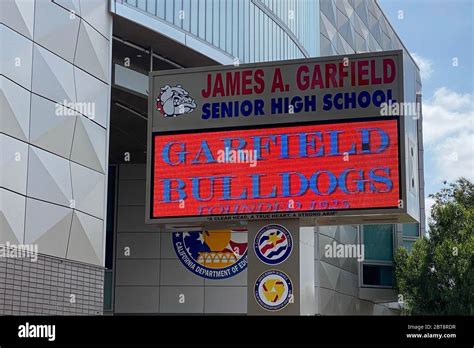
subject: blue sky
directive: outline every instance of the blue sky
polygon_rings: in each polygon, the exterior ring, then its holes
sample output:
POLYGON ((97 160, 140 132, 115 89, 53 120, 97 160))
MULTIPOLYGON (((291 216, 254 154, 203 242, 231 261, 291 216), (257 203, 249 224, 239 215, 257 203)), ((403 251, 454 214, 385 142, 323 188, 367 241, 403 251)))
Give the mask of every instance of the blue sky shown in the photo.
MULTIPOLYGON (((425 187, 426 195, 438 191, 442 186, 443 180, 452 181, 462 175, 474 181, 474 72, 473 68, 474 50, 474 0, 379 0, 378 3, 410 53, 412 53, 421 70, 423 87, 423 117, 425 158, 425 187)), ((427 210, 432 203, 432 199, 426 198, 427 210)))

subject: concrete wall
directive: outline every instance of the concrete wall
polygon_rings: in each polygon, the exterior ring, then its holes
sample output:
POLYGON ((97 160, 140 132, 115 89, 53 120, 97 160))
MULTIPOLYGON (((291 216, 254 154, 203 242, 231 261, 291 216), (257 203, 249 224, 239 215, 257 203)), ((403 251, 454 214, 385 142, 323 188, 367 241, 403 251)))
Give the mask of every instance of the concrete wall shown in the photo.
MULTIPOLYGON (((359 292, 359 271, 360 273, 359 263, 356 258, 333 258, 325 257, 325 245, 331 245, 335 242, 338 244, 356 244, 360 243, 358 236, 358 225, 343 225, 341 226, 321 226, 316 228, 315 236, 316 244, 320 247, 315 252, 315 287, 317 310, 317 314, 326 315, 398 315, 397 311, 390 309, 385 305, 376 303, 373 301, 362 299, 359 292)), ((387 291, 385 290, 375 290, 378 291, 387 291)))
MULTIPOLYGON (((195 275, 185 267, 177 257, 172 244, 171 232, 165 232, 157 226, 144 224, 145 164, 125 164, 119 166, 118 177, 118 196, 115 271, 115 313, 208 313, 245 314, 247 310, 247 271, 225 280, 208 280, 195 275), (180 303, 179 298, 182 293, 185 297, 185 303, 180 303), (125 251, 130 247, 130 256, 126 256, 125 251)), ((359 298, 359 265, 355 258, 324 258, 324 246, 333 242, 348 244, 358 243, 358 226, 349 226, 311 227, 304 227, 301 232, 314 233, 314 240, 305 238, 305 246, 314 246, 314 265, 315 303, 305 302, 316 309, 306 308, 305 311, 323 315, 363 315, 376 314, 381 315, 398 314, 383 305, 359 298)), ((313 272, 313 265, 303 267, 313 272)))
MULTIPOLYGON (((53 272, 52 279, 66 289, 74 286, 70 278, 54 274, 61 263, 61 272, 67 275, 74 269, 79 275, 83 275, 77 298, 84 302, 101 296, 103 280, 100 276, 104 262, 104 230, 110 97, 110 62, 112 18, 108 11, 108 0, 86 1, 9 0, 0 2, 0 116, 0 244, 36 244, 43 263, 41 268, 34 267, 24 260, 12 259, 7 260, 8 267, 0 269, 0 293, 5 293, 4 306, 0 306, 0 312, 18 314, 10 304, 12 297, 18 298, 18 291, 10 292, 12 283, 7 279, 31 279, 38 273, 53 272), (66 102, 67 108, 58 107, 66 102)), ((42 287, 45 283, 32 281, 21 289, 21 297, 34 297, 35 290, 41 292, 45 302, 52 301, 59 304, 47 314, 63 314, 64 298, 59 294, 42 287)), ((93 314, 77 307, 76 313, 93 314)), ((95 305, 94 314, 99 307, 95 305)))
POLYGON ((247 312, 247 272, 243 271, 236 276, 223 280, 208 280, 194 274, 185 267, 177 257, 172 244, 171 232, 163 232, 154 225, 145 225, 144 221, 145 211, 145 165, 139 164, 119 165, 118 176, 118 196, 116 246, 115 265, 115 313, 217 313, 238 314, 247 312), (130 247, 130 256, 125 255, 125 247, 130 247), (180 303, 180 295, 184 295, 184 303, 180 303))

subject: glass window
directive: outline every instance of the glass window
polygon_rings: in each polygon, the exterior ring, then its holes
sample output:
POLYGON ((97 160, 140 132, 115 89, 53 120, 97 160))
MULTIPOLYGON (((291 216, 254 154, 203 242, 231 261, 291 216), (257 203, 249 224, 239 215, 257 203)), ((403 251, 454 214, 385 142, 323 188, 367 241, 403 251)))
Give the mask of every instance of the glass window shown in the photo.
POLYGON ((165 0, 157 0, 156 7, 156 15, 160 18, 164 19, 165 17, 165 0))
POLYGON ((238 17, 238 2, 241 0, 232 0, 232 54, 234 57, 238 57, 238 34, 239 30, 238 23, 239 18, 238 17))
POLYGON ((148 1, 144 0, 137 0, 137 6, 140 10, 144 11, 148 10, 146 9, 147 5, 146 2, 148 1))
POLYGON ((275 56, 275 60, 279 60, 280 58, 280 49, 281 45, 280 40, 280 30, 279 26, 276 26, 275 35, 276 40, 275 41, 275 47, 276 51, 275 56))
POLYGON ((220 0, 219 7, 219 14, 220 12, 219 19, 219 45, 218 45, 221 49, 225 51, 226 49, 225 44, 226 46, 226 24, 227 20, 226 15, 226 0, 220 0))
POLYGON ((197 36, 198 36, 198 26, 199 16, 197 15, 198 11, 198 2, 195 0, 191 0, 190 3, 190 12, 189 17, 191 29, 191 33, 197 36))
POLYGON ((198 36, 203 39, 205 39, 205 28, 206 30, 205 24, 206 20, 205 5, 205 1, 207 0, 195 0, 198 1, 199 8, 198 23, 198 36))
POLYGON ((403 224, 403 237, 419 237, 419 224, 415 223, 416 224, 403 224))
POLYGON ((104 275, 104 298, 103 307, 104 311, 111 311, 113 310, 112 303, 113 283, 113 272, 109 270, 105 270, 104 275))
POLYGON ((258 34, 259 38, 258 53, 259 61, 264 61, 265 57, 265 51, 264 46, 265 42, 264 33, 264 19, 265 15, 260 9, 259 12, 259 23, 258 30, 259 30, 258 34))
POLYGON ((174 17, 174 0, 166 0, 165 7, 165 20, 171 23, 173 23, 174 17))
POLYGON ((219 47, 219 38, 220 34, 219 32, 220 26, 219 28, 220 14, 220 5, 219 1, 214 1, 213 4, 213 45, 217 47, 219 47))
POLYGON ((255 60, 255 55, 254 53, 255 47, 255 6, 253 3, 249 3, 250 9, 250 14, 249 18, 250 22, 249 41, 249 62, 254 62, 255 60))
POLYGON ((393 261, 393 225, 364 225, 363 238, 365 253, 365 260, 378 260, 393 261))
POLYGON ((268 27, 268 16, 264 13, 262 13, 263 17, 263 25, 262 29, 263 37, 263 59, 264 61, 268 61, 268 48, 269 44, 268 33, 269 32, 268 27))
POLYGON ((255 21, 255 61, 258 62, 260 61, 261 46, 260 45, 260 35, 261 31, 260 24, 260 17, 261 11, 259 8, 255 7, 255 16, 256 14, 255 21))
POLYGON ((388 224, 381 224, 379 225, 366 225, 362 226, 362 242, 364 246, 364 253, 365 259, 362 268, 362 284, 372 286, 387 286, 389 287, 393 285, 393 266, 394 232, 394 225, 388 224))
POLYGON ((156 1, 154 0, 146 0, 147 2, 147 6, 146 10, 147 12, 156 16, 156 1))
POLYGON ((231 2, 226 0, 225 2, 226 6, 226 12, 227 14, 225 18, 226 18, 226 47, 225 51, 232 55, 232 23, 233 19, 232 10, 232 4, 231 2))
POLYGON ((212 0, 204 0, 206 1, 205 6, 205 12, 206 14, 205 19, 206 41, 212 44, 213 42, 213 5, 212 0))
POLYGON ((243 50, 244 54, 243 61, 246 63, 250 62, 249 61, 249 26, 250 28, 249 11, 250 3, 247 1, 245 1, 244 8, 244 27, 243 46, 243 50))
POLYGON ((377 265, 365 265, 364 263, 363 268, 363 285, 384 286, 393 286, 394 282, 393 271, 393 266, 377 265))
POLYGON ((271 33, 270 31, 271 39, 271 61, 276 60, 276 45, 277 47, 276 38, 276 34, 277 26, 273 20, 271 22, 271 33))
POLYGON ((404 248, 406 248, 408 252, 411 252, 413 245, 415 242, 416 241, 407 240, 403 240, 403 244, 404 248))
POLYGON ((238 9, 238 53, 237 53, 240 60, 243 61, 244 59, 244 29, 245 31, 244 24, 244 2, 243 0, 239 0, 238 3, 239 4, 238 9))
POLYGON ((183 29, 189 32, 190 32, 190 22, 191 16, 190 9, 190 4, 191 0, 184 0, 183 3, 183 11, 182 15, 183 29))
POLYGON ((178 0, 180 1, 174 1, 174 24, 179 27, 182 28, 183 28, 184 19, 183 14, 183 4, 182 0, 178 0))
POLYGON ((113 268, 114 240, 115 217, 116 193, 116 180, 117 168, 115 165, 111 165, 108 170, 107 189, 107 203, 106 214, 107 218, 106 225, 106 237, 105 260, 105 266, 108 270, 113 268))

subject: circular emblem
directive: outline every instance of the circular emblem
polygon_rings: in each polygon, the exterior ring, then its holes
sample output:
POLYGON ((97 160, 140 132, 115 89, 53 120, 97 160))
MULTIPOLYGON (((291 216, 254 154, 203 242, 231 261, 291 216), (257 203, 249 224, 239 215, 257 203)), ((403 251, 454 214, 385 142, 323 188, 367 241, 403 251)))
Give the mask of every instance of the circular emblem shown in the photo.
POLYGON ((280 264, 288 258, 291 253, 293 245, 291 234, 289 232, 284 226, 276 224, 270 224, 261 228, 256 235, 254 242, 254 251, 258 258, 263 262, 270 265, 280 264))
POLYGON ((293 290, 291 280, 284 272, 277 270, 268 270, 259 276, 255 284, 254 292, 257 303, 263 308, 270 311, 275 311, 283 309, 289 303, 293 296, 293 290))
POLYGON ((210 230, 206 231, 174 232, 172 235, 174 249, 178 257, 186 268, 199 276, 210 279, 224 279, 235 275, 239 273, 247 267, 247 231, 215 230, 210 230))

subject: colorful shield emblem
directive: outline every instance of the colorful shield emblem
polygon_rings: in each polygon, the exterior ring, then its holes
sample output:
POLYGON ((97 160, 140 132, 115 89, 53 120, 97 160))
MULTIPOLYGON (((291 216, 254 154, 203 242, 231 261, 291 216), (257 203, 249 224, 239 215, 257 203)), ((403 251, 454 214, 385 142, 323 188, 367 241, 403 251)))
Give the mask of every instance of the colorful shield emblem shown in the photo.
POLYGON ((206 231, 173 232, 173 243, 175 251, 184 266, 194 273, 202 277, 210 279, 224 279, 235 275, 239 273, 247 267, 247 231, 221 230, 210 230, 206 231))
POLYGON ((270 265, 280 264, 288 258, 291 253, 293 245, 291 234, 289 232, 284 226, 276 224, 270 224, 261 228, 256 235, 254 242, 254 250, 257 257, 263 262, 270 265))
POLYGON ((280 310, 287 306, 293 299, 293 289, 291 280, 284 272, 277 270, 269 270, 260 275, 255 284, 254 292, 257 303, 263 308, 270 311, 280 310))

